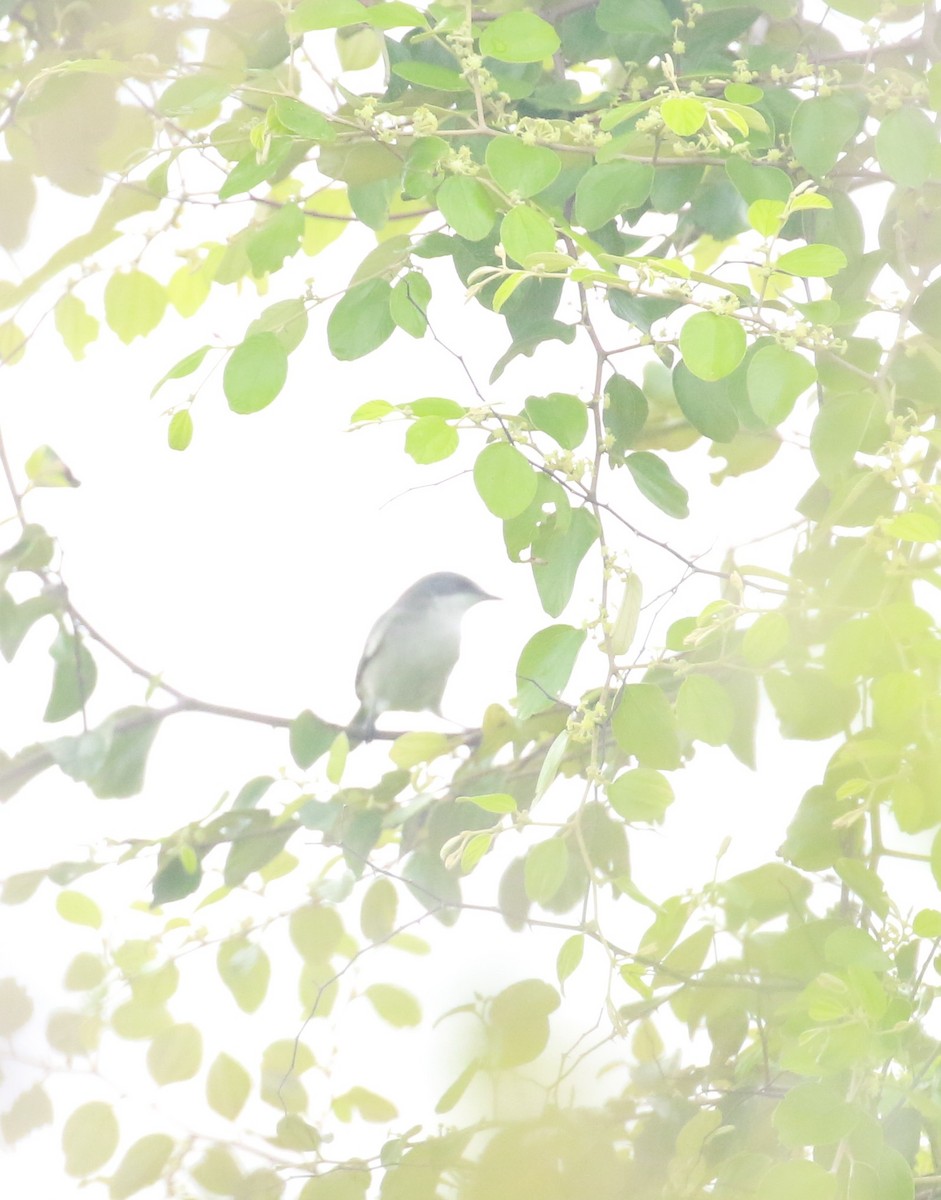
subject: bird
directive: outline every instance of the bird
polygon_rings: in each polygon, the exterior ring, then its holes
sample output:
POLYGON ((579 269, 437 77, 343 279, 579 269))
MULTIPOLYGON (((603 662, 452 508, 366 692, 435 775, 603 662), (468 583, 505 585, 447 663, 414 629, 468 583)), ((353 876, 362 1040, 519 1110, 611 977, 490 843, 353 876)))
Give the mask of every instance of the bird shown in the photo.
POLYGON ((431 712, 440 716, 440 707, 447 682, 459 656, 462 617, 470 608, 483 601, 496 599, 467 577, 453 572, 439 572, 425 576, 410 586, 376 622, 369 633, 356 674, 355 689, 361 706, 348 727, 351 734, 364 742, 374 738, 376 717, 387 711, 431 712))

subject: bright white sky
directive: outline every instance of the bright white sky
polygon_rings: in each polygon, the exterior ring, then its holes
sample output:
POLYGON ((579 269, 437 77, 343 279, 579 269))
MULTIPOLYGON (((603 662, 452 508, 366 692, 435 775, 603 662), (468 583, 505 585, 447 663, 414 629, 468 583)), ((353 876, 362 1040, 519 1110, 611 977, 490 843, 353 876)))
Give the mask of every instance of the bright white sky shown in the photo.
MULTIPOLYGON (((528 568, 506 561, 499 522, 483 509, 468 473, 483 438, 469 433, 453 460, 418 468, 403 453, 404 424, 349 432, 348 415, 366 399, 442 395, 471 403, 473 394, 458 365, 428 338, 418 344, 399 331, 378 353, 356 363, 335 364, 325 344, 326 307, 312 314, 312 331, 292 357, 288 385, 268 410, 245 418, 227 411, 217 369, 194 404, 194 444, 182 455, 166 448, 164 408, 182 401, 201 374, 169 384, 151 401, 149 390, 171 364, 203 343, 234 344, 267 302, 300 292, 311 274, 320 295, 340 288, 372 239, 353 230, 316 260, 298 258, 272 297, 217 289, 198 317, 185 321, 170 311, 155 334, 126 348, 106 329, 83 365, 74 365, 47 320, 23 363, 5 373, 2 426, 9 456, 18 469, 37 444, 50 443, 82 482, 81 489, 34 492, 27 513, 57 536, 74 604, 92 624, 135 661, 200 699, 292 716, 306 707, 339 722, 355 711, 354 671, 369 625, 413 579, 432 570, 458 570, 504 599, 472 610, 465 622, 465 651, 444 704, 454 721, 476 725, 487 702, 512 700, 516 659, 529 636, 552 621, 540 610, 528 568)), ((104 837, 156 837, 205 815, 226 790, 234 793, 250 777, 283 769, 295 779, 284 733, 197 715, 168 722, 156 740, 142 796, 104 803, 52 771, 41 776, 6 805, 0 876, 84 854, 104 837)), ((664 831, 632 834, 636 884, 657 899, 707 881, 725 835, 734 839, 718 871, 724 877, 773 857, 799 794, 816 779, 826 747, 777 744, 769 727, 757 775, 740 768, 725 751, 697 748, 695 764, 673 780, 679 795, 664 831)), ((810 476, 802 454, 787 446, 762 476, 709 485, 706 453, 684 452, 674 466, 691 493, 692 519, 672 522, 643 501, 625 474, 613 480, 609 499, 642 529, 691 556, 716 548, 707 565, 720 566, 722 548, 787 524, 810 476)), ((488 993, 530 971, 551 971, 558 942, 535 933, 511 937, 493 918, 467 919, 424 960, 367 957, 362 979, 406 979, 422 998, 429 1021, 476 990, 488 993)), ((415 1079, 414 1109, 422 1121, 461 1065, 456 1025, 391 1037, 353 1012, 311 1034, 319 1057, 335 1054, 340 1078, 367 1081, 397 1099, 411 1053, 428 1063, 427 1078, 415 1079)), ((66 960, 81 940, 56 917, 49 888, 29 908, 0 909, 0 932, 7 949, 3 969, 28 986, 40 1011, 56 1006, 66 960)), ((459 299, 461 286, 448 265, 430 263, 435 290, 430 317, 441 339, 465 355, 482 385, 506 341, 501 322, 459 299)), ((4 668, 4 749, 9 752, 36 738, 52 671, 45 651, 54 634, 47 622, 34 629, 13 666, 4 668)), ((487 397, 517 412, 527 395, 567 389, 586 398, 591 373, 587 348, 548 343, 534 360, 517 359, 487 397)), ((31 1195, 77 1196, 77 1184, 64 1182, 47 1134, 22 1142, 2 1167, 31 1195)), ((177 1087, 158 1094, 135 1066, 138 1047, 119 1047, 105 1058, 106 1074, 131 1094, 121 1110, 145 1132, 147 1104, 175 1114, 177 1087)), ((655 548, 623 541, 612 521, 607 533, 632 556, 648 599, 679 582, 682 565, 655 548)), ((597 970, 573 979, 557 1023, 563 1048, 598 1016, 597 970)), ((299 1023, 293 978, 278 984, 252 1028, 259 1044, 295 1034, 299 1023)), ((229 997, 213 991, 210 1011, 198 995, 172 1006, 179 1019, 204 1019, 219 1043, 245 1034, 229 997)), ((94 719, 143 697, 143 686, 96 651, 102 678, 90 709, 94 719)), ((113 895, 118 936, 147 936, 161 925, 151 914, 122 915, 132 871, 88 885, 98 897, 113 895)), ((598 555, 590 555, 571 607, 560 619, 579 625, 598 593, 598 555)), ((715 595, 712 581, 685 583, 667 619, 695 613, 715 595)), ((359 750, 348 768, 348 779, 371 779, 388 746, 359 750)), ((64 1106, 95 1094, 97 1085, 82 1077, 55 1084, 64 1106)), ((165 280, 178 264, 157 247, 143 258, 142 268, 165 280)), ((219 214, 206 209, 203 235, 187 224, 181 246, 219 235, 219 214)), ((33 1076, 13 1072, 0 1090, 0 1111, 33 1076)), ((596 679, 588 647, 570 698, 596 679)), ((82 226, 74 205, 47 196, 45 206, 82 226)), ((41 1036, 22 1040, 30 1057, 46 1059, 41 1036)), ((17 257, 21 265, 51 248, 33 245, 17 257)), ((382 1141, 377 1128, 362 1149, 370 1152, 382 1141)), ((419 715, 412 727, 431 728, 435 718, 419 715)), ((483 886, 498 873, 485 862, 483 886)), ((225 914, 196 917, 219 925, 225 914)), ((147 898, 144 871, 136 895, 147 898)))

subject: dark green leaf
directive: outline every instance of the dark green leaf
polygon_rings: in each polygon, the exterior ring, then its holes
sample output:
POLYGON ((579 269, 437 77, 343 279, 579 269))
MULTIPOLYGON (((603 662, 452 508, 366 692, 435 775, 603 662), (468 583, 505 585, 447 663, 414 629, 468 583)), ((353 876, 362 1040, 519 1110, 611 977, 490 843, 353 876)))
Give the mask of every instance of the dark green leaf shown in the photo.
POLYGON ((699 432, 716 441, 729 443, 737 432, 739 425, 730 390, 729 376, 713 382, 708 382, 692 374, 684 361, 680 361, 673 370, 672 383, 677 402, 684 415, 699 432))
POLYGON ((684 518, 689 515, 688 500, 688 492, 675 479, 665 462, 650 451, 641 451, 630 454, 624 461, 631 473, 638 488, 645 497, 668 515, 677 518, 684 518))
POLYGON ((99 798, 125 798, 137 794, 142 788, 148 754, 160 724, 159 711, 141 707, 129 707, 114 714, 101 728, 111 732, 110 744, 104 763, 89 782, 92 792, 99 798))

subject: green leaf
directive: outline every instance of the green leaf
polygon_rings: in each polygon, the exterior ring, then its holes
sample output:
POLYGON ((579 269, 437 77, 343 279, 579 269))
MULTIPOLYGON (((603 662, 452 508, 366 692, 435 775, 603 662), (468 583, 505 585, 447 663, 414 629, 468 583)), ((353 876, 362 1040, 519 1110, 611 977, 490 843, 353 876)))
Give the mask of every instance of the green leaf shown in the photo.
POLYGON ((680 744, 675 715, 663 691, 654 684, 630 684, 623 688, 611 720, 612 731, 618 744, 625 753, 635 756, 639 765, 660 770, 673 770, 680 766, 680 744))
POLYGON ((427 26, 427 18, 423 13, 412 5, 401 0, 386 0, 380 5, 374 6, 368 10, 367 21, 374 27, 380 29, 400 28, 405 26, 422 28, 427 26))
POLYGON ((549 1033, 548 1017, 561 1004, 557 990, 540 979, 527 979, 511 985, 495 996, 490 1005, 486 1028, 488 1055, 491 1065, 499 1069, 522 1065, 532 1061, 540 1055, 548 1043, 549 1033))
MULTIPOLYGON (((881 973, 890 970, 893 965, 892 960, 875 939, 864 930, 851 926, 844 926, 834 931, 825 941, 824 950, 828 962, 839 968, 858 967, 865 970, 881 973)), ((881 892, 881 882, 875 872, 871 872, 881 892)), ((855 860, 843 860, 850 863, 855 860)), ((887 908, 883 915, 887 915, 887 908)))
POLYGON ((586 637, 586 631, 567 625, 552 625, 538 632, 529 640, 521 652, 516 671, 518 693, 517 698, 517 709, 520 719, 524 720, 553 706, 569 680, 576 659, 586 637))
POLYGON ((883 171, 902 187, 915 189, 920 188, 933 176, 938 165, 938 137, 933 123, 921 109, 907 105, 886 113, 878 127, 875 139, 876 154, 883 171))
POLYGON ((859 707, 859 699, 855 688, 836 684, 820 669, 806 668, 786 674, 782 672, 768 672, 765 676, 765 685, 785 737, 809 740, 822 740, 845 731, 859 707))
POLYGON ((582 960, 584 948, 584 934, 572 934, 562 945, 557 956, 556 963, 557 977, 561 986, 574 972, 582 960))
POLYGON ((127 272, 113 274, 105 287, 104 299, 106 320, 109 326, 126 345, 136 338, 145 336, 158 325, 166 309, 167 293, 163 286, 150 276, 135 269, 127 272))
POLYGON ((703 102, 694 96, 674 96, 663 101, 660 106, 660 113, 667 127, 681 136, 690 136, 698 131, 706 121, 707 111, 703 102))
POLYGON ((26 475, 33 487, 79 487, 80 483, 74 476, 68 466, 49 445, 41 445, 27 459, 25 465, 26 475))
POLYGON ((331 142, 336 140, 337 134, 336 127, 321 113, 293 97, 283 96, 276 99, 273 107, 278 120, 287 130, 301 137, 318 142, 331 142))
POLYGON ((250 335, 231 352, 225 367, 223 377, 223 389, 230 409, 237 414, 247 414, 259 411, 272 402, 281 390, 286 380, 288 367, 286 351, 274 333, 265 332, 250 335))
POLYGON ((553 251, 556 244, 556 232, 552 223, 543 213, 525 205, 518 205, 510 210, 501 221, 500 240, 508 256, 524 266, 528 256, 553 251))
POLYGON ((290 31, 300 33, 309 31, 343 27, 350 24, 366 23, 369 18, 369 9, 358 0, 301 0, 290 16, 290 31))
POLYGON ((686 418, 701 434, 719 442, 730 442, 738 431, 739 423, 732 396, 729 376, 713 382, 708 382, 695 376, 682 360, 677 363, 672 375, 673 390, 680 408, 686 418))
POLYGON ((731 737, 735 723, 735 713, 731 697, 725 688, 715 679, 703 674, 691 674, 684 679, 678 691, 676 702, 676 715, 680 726, 691 737, 715 746, 723 744, 731 737))
POLYGON ((569 852, 566 842, 560 837, 553 837, 536 844, 527 852, 524 865, 524 881, 526 894, 533 903, 545 904, 549 902, 562 885, 567 875, 569 862, 569 852))
POLYGON ((99 906, 89 897, 81 893, 69 890, 64 890, 59 893, 56 899, 56 910, 62 918, 70 923, 87 926, 97 929, 101 928, 103 918, 99 906))
POLYGON ((450 419, 458 419, 466 416, 467 410, 464 406, 449 398, 432 396, 418 398, 398 407, 416 417, 435 416, 450 419))
POLYGON ((0 165, 0 245, 9 250, 16 250, 26 241, 30 220, 36 202, 36 188, 32 173, 27 165, 21 162, 3 161, 0 165))
POLYGON ((827 395, 825 403, 820 406, 811 431, 810 446, 813 461, 823 481, 832 487, 850 473, 854 465, 855 456, 868 432, 876 422, 885 423, 885 409, 883 400, 872 391, 837 395, 827 395))
POLYGON ((474 804, 485 811, 498 814, 505 814, 517 811, 517 804, 514 797, 505 793, 490 794, 460 797, 460 799, 474 804))
POLYGON ((843 92, 836 92, 829 96, 808 98, 799 104, 792 119, 790 133, 793 152, 799 163, 815 178, 821 179, 831 171, 843 149, 855 135, 860 125, 860 115, 854 102, 843 92))
POLYGON ((161 860, 161 864, 151 884, 152 896, 152 904, 157 908, 174 900, 180 900, 196 891, 203 877, 203 867, 192 851, 192 847, 178 847, 175 852, 170 852, 167 857, 161 860), (190 850, 191 854, 186 854, 184 850, 190 850))
POLYGON ((492 194, 479 180, 463 175, 452 175, 442 183, 435 196, 439 210, 456 233, 470 241, 479 241, 490 233, 496 217, 496 207, 492 194))
POLYGON ((829 1085, 815 1082, 803 1082, 792 1088, 777 1105, 772 1116, 772 1123, 783 1143, 789 1147, 834 1145, 846 1136, 859 1122, 863 1115, 860 1109, 846 1102, 842 1094, 829 1085))
POLYGON ((82 641, 61 629, 49 650, 55 664, 51 694, 43 718, 46 722, 58 722, 82 710, 95 687, 97 670, 94 660, 82 641))
POLYGON ((555 392, 543 397, 531 396, 525 401, 525 411, 533 425, 553 437, 555 441, 565 449, 574 450, 582 443, 588 431, 589 418, 587 406, 574 395, 555 392))
POLYGON ((941 528, 937 519, 928 513, 920 512, 902 512, 885 522, 883 529, 889 536, 904 541, 919 543, 933 543, 941 540, 941 528))
POLYGON ((159 1180, 175 1146, 173 1138, 166 1134, 156 1133, 142 1137, 129 1148, 109 1182, 109 1195, 112 1200, 124 1200, 159 1180))
POLYGON ((242 1065, 224 1051, 217 1055, 206 1077, 206 1097, 211 1110, 233 1122, 244 1107, 252 1086, 251 1076, 242 1065))
POLYGON ((762 667, 769 665, 780 657, 790 641, 790 627, 786 616, 778 611, 761 614, 746 631, 742 640, 742 652, 746 661, 753 666, 762 667))
POLYGON ((419 1003, 411 993, 393 985, 379 983, 371 985, 365 990, 365 995, 381 1018, 394 1027, 399 1028, 417 1026, 421 1020, 421 1011, 419 1003))
POLYGON ((223 1144, 210 1145, 201 1158, 190 1170, 194 1181, 211 1194, 234 1197, 242 1190, 243 1176, 230 1152, 223 1144))
POLYGON ((297 766, 304 770, 310 767, 328 750, 336 735, 336 730, 324 722, 309 710, 304 710, 291 724, 289 731, 289 744, 292 757, 297 766))
POLYGON ((391 413, 397 411, 395 406, 384 400, 371 400, 357 407, 350 419, 352 423, 380 420, 391 413))
POLYGON ((208 109, 217 108, 230 94, 232 86, 230 81, 215 73, 201 72, 196 74, 183 76, 170 84, 163 92, 157 102, 157 110, 161 115, 170 117, 187 116, 208 109))
POLYGON ((279 854, 294 831, 293 825, 285 824, 239 841, 233 841, 224 867, 223 878, 227 887, 234 887, 243 882, 252 873, 260 870, 279 854))
POLYGON ((440 416, 423 416, 412 422, 406 433, 405 442, 405 450, 417 464, 431 464, 442 460, 453 454, 459 446, 459 435, 457 429, 440 416))
POLYGON ((111 1157, 117 1148, 119 1137, 119 1128, 112 1107, 104 1102, 94 1101, 83 1105, 74 1111, 65 1122, 62 1134, 62 1144, 65 1157, 65 1172, 74 1177, 85 1177, 98 1171, 111 1157))
POLYGON ((746 335, 741 323, 732 316, 710 312, 700 312, 687 319, 680 332, 679 347, 687 366, 694 375, 706 381, 714 381, 731 374, 742 360, 746 350, 746 335))
POLYGON ((27 1023, 33 1013, 33 1004, 24 988, 11 978, 0 979, 0 1036, 7 1037, 27 1023))
POLYGON ((485 157, 486 166, 493 180, 507 193, 515 193, 518 198, 525 198, 535 195, 551 184, 561 171, 561 160, 556 152, 546 147, 527 144, 517 137, 503 136, 490 140, 485 157))
POLYGON ((193 1078, 198 1073, 202 1056, 202 1034, 193 1024, 175 1024, 157 1033, 147 1050, 147 1067, 153 1079, 160 1086, 193 1078))
POLYGON ((623 212, 638 208, 647 201, 654 178, 654 168, 646 163, 611 162, 593 165, 578 181, 575 196, 575 223, 590 231, 598 228, 623 212))
POLYGON ((782 200, 759 198, 750 204, 747 213, 747 218, 753 229, 764 237, 776 237, 785 221, 786 205, 782 200))
POLYGON ((621 0, 600 0, 597 10, 597 21, 600 28, 608 33, 642 35, 650 34, 671 37, 674 33, 670 14, 660 0, 630 0, 629 4, 621 0))
POLYGON ((726 173, 738 192, 749 205, 760 199, 766 199, 784 202, 788 200, 792 187, 791 179, 786 172, 774 167, 759 166, 746 162, 737 156, 731 154, 726 161, 726 173))
POLYGON ((534 14, 526 12, 513 12, 502 15, 486 25, 480 37, 479 46, 482 54, 503 62, 518 63, 538 62, 555 54, 561 45, 560 38, 551 24, 534 14))
POLYGON ((387 1124, 398 1116, 397 1109, 389 1100, 361 1086, 355 1086, 341 1096, 336 1096, 332 1103, 333 1110, 341 1121, 350 1122, 356 1112, 365 1121, 387 1124))
POLYGON ((661 823, 669 806, 674 801, 674 793, 670 782, 659 771, 645 767, 638 767, 624 772, 608 785, 607 794, 613 809, 625 820, 631 822, 639 821, 655 823, 661 823))
POLYGON ((772 862, 739 874, 720 885, 720 891, 730 928, 737 929, 746 922, 762 923, 799 910, 813 891, 811 883, 797 871, 779 862, 772 862))
POLYGON ((396 739, 388 754, 393 763, 404 770, 408 770, 417 765, 431 762, 435 759, 451 753, 453 749, 453 744, 446 734, 428 731, 415 731, 404 734, 396 739))
POLYGON ((927 285, 915 301, 912 309, 911 320, 922 331, 936 338, 941 339, 941 277, 927 285))
POLYGON ((344 936, 344 930, 341 918, 334 909, 313 904, 294 910, 289 920, 289 933, 292 942, 305 961, 320 962, 328 962, 337 951, 344 936))
POLYGON ((442 924, 453 925, 457 919, 461 900, 460 885, 455 876, 445 868, 438 854, 419 851, 409 855, 401 874, 412 894, 425 909, 435 914, 442 924))
POLYGON ((173 414, 169 423, 167 436, 169 448, 178 451, 184 451, 191 443, 193 432, 193 421, 189 409, 182 409, 173 414))
POLYGON ((364 936, 373 942, 385 941, 393 933, 398 909, 398 894, 395 887, 390 880, 381 877, 374 880, 364 895, 360 911, 360 925, 364 936))
POLYGON ((124 798, 137 794, 142 788, 148 754, 160 725, 154 711, 143 707, 130 707, 113 714, 100 728, 105 734, 110 734, 109 747, 104 762, 89 782, 93 794, 101 799, 124 798))
POLYGON ((306 219, 296 204, 285 204, 272 212, 247 234, 244 244, 245 252, 251 265, 252 274, 257 278, 280 270, 285 260, 295 255, 300 249, 306 219))
POLYGON ((405 60, 392 65, 392 74, 416 85, 444 92, 465 92, 470 90, 470 85, 463 75, 458 71, 436 63, 425 62, 418 60, 405 60))
POLYGON ((793 1160, 774 1164, 761 1178, 759 1183, 761 1200, 793 1200, 796 1196, 803 1200, 836 1200, 838 1184, 837 1176, 828 1172, 825 1168, 815 1163, 803 1160, 793 1160))
POLYGON ((385 279, 372 279, 351 287, 338 302, 331 313, 327 323, 327 336, 331 353, 341 361, 355 360, 373 351, 385 342, 393 332, 395 324, 390 311, 391 286, 385 279))
POLYGON ((847 258, 844 252, 837 247, 821 243, 815 243, 788 251, 777 258, 772 265, 777 270, 804 277, 829 277, 838 273, 847 266, 847 258))
POLYGON ((485 447, 478 456, 474 468, 474 481, 478 492, 488 509, 497 517, 508 519, 518 516, 528 507, 536 492, 538 477, 532 466, 519 450, 505 442, 495 442, 485 447))
POLYGON ((307 310, 304 300, 279 300, 265 308, 264 312, 249 325, 245 332, 246 337, 255 334, 274 334, 289 355, 300 346, 307 331, 307 310))
POLYGON ((268 154, 260 160, 258 155, 254 150, 238 161, 230 171, 218 194, 220 200, 226 200, 249 191, 260 183, 264 182, 277 173, 294 144, 291 138, 273 138, 268 154))
POLYGON ((406 331, 411 336, 420 340, 424 335, 428 327, 427 308, 432 296, 432 286, 421 272, 410 271, 396 283, 390 294, 390 314, 396 325, 406 331))
POLYGON ((746 385, 749 403, 756 416, 770 426, 776 426, 790 414, 798 397, 816 381, 817 373, 813 364, 797 352, 773 343, 758 349, 747 364, 746 385))
POLYGON ((669 516, 679 519, 689 516, 688 491, 676 481, 666 463, 656 455, 648 451, 630 453, 625 462, 638 488, 645 497, 669 516))
POLYGON ((217 971, 241 1010, 247 1013, 255 1012, 261 1005, 266 995, 270 978, 270 963, 267 955, 261 947, 243 937, 229 938, 221 944, 217 956, 217 971))
POLYGON ((52 1123, 53 1119, 53 1107, 48 1095, 41 1084, 36 1084, 19 1094, 8 1109, 0 1115, 0 1132, 6 1145, 11 1146, 35 1130, 52 1123))
POLYGON ((97 319, 89 315, 83 301, 72 292, 67 292, 58 301, 55 308, 55 326, 69 352, 76 361, 84 360, 86 347, 98 337, 100 325, 97 319))

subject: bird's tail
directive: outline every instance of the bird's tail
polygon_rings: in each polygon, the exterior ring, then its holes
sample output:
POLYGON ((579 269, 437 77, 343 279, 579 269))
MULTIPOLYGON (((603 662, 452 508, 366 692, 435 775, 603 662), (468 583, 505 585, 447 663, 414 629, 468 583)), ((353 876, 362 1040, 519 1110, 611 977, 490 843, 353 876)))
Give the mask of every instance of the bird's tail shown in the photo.
POLYGON ((363 742, 371 741, 375 735, 375 720, 364 703, 347 725, 347 732, 352 748, 363 742))

